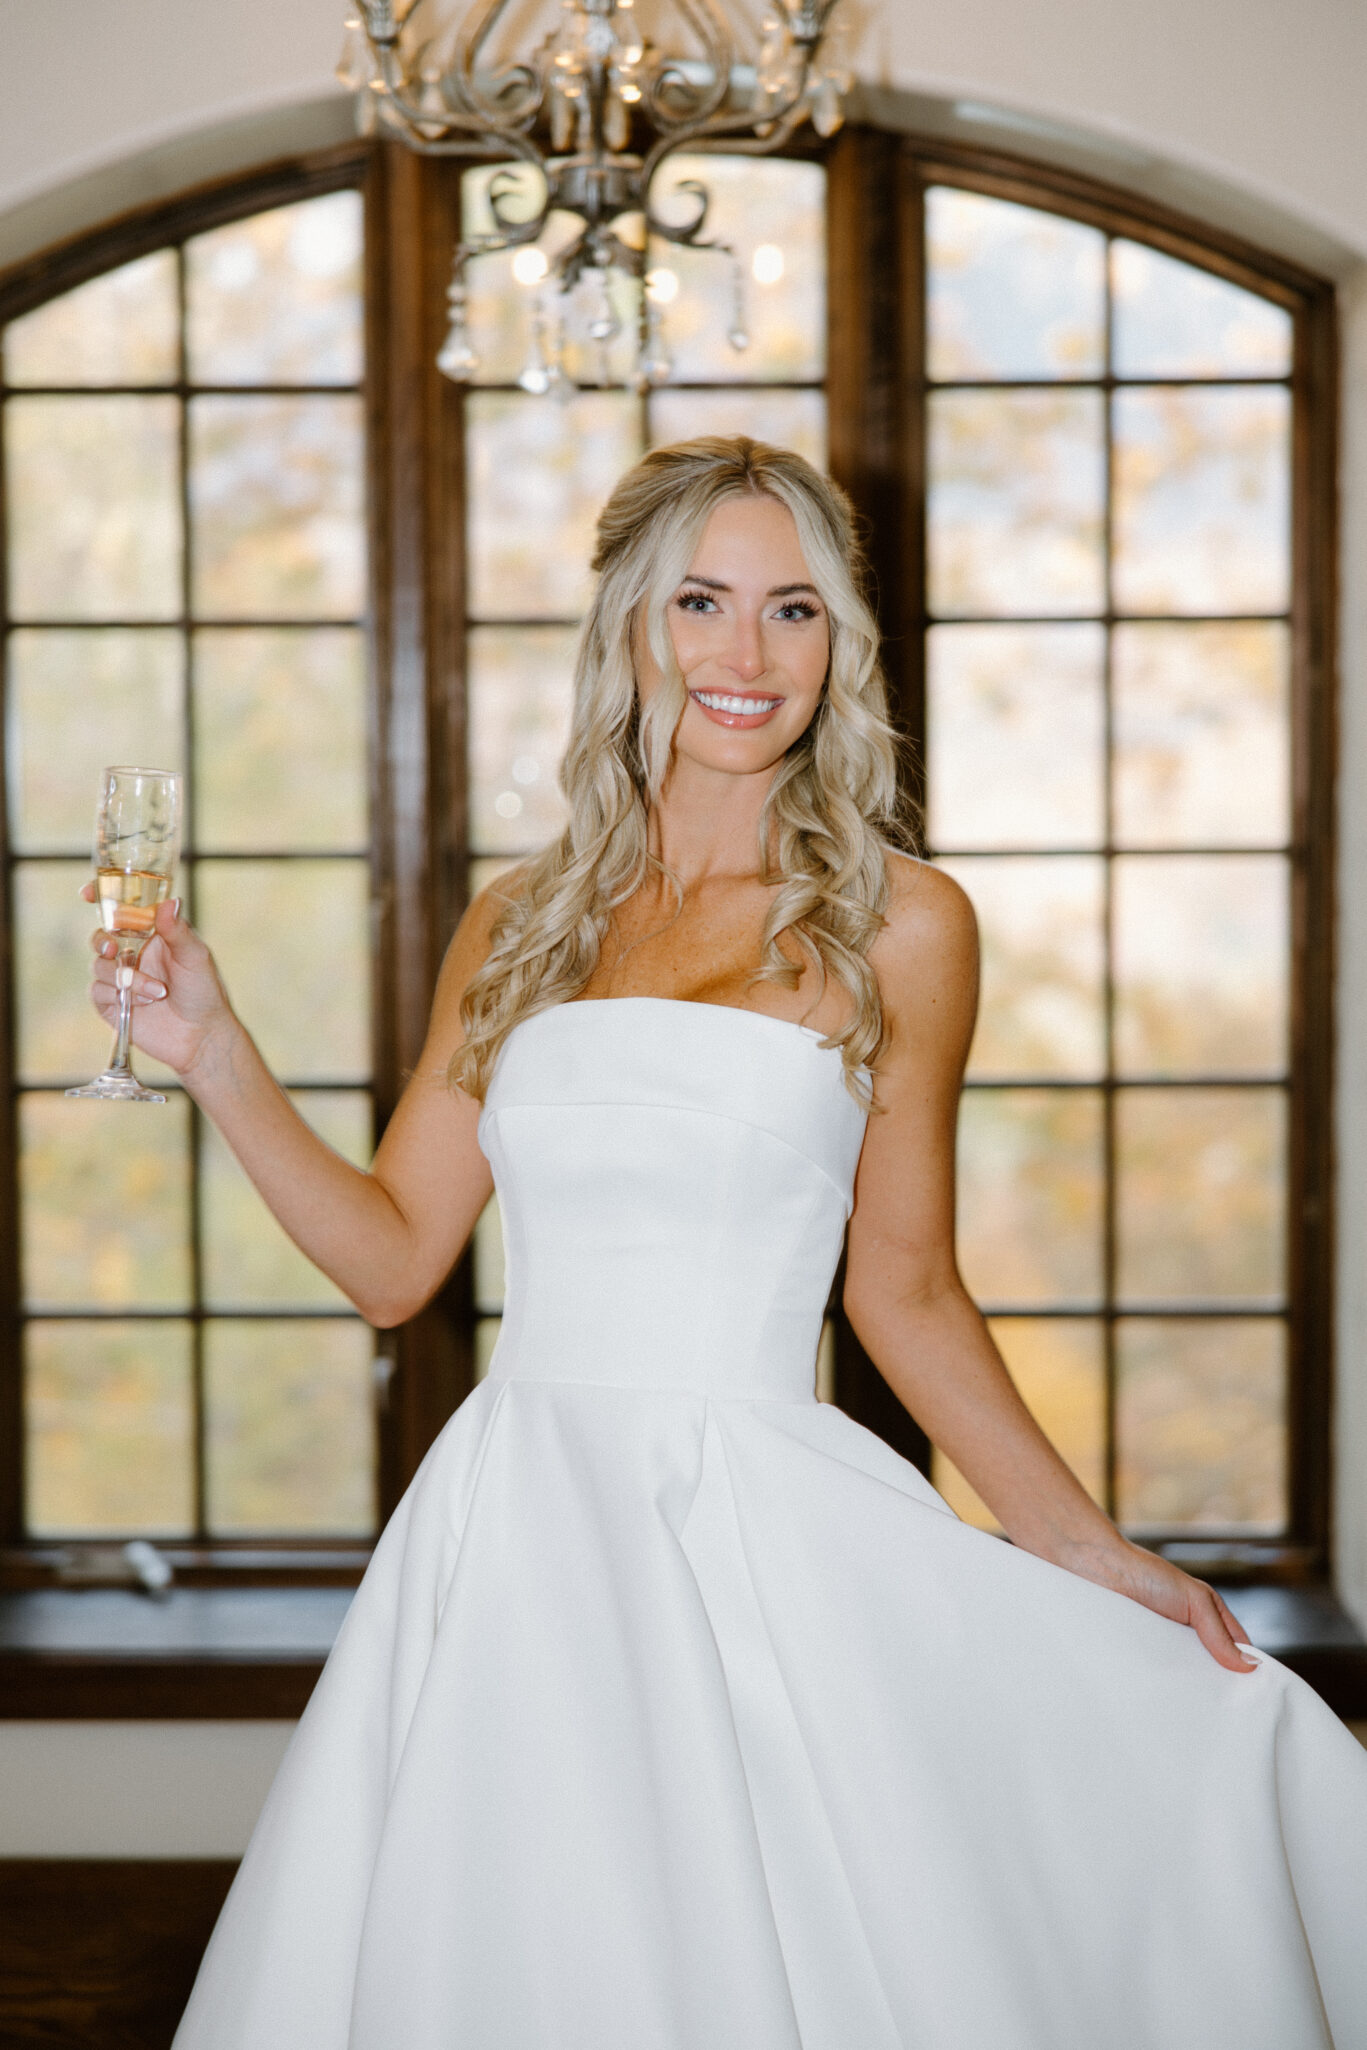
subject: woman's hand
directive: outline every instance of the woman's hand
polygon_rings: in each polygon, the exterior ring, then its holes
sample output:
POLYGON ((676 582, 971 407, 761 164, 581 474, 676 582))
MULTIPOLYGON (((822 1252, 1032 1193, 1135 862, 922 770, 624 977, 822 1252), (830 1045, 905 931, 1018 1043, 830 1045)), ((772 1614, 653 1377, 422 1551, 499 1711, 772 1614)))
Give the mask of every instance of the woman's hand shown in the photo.
POLYGON ((1208 1651, 1221 1665, 1238 1672, 1256 1670, 1256 1661, 1247 1659, 1237 1647, 1248 1642, 1247 1633, 1216 1591, 1209 1585, 1186 1574, 1180 1568, 1118 1535, 1104 1545, 1081 1544, 1056 1561, 1078 1574, 1121 1593, 1164 1616, 1192 1627, 1208 1651))
MULTIPOLYGON (((207 945, 180 914, 179 898, 157 906, 152 936, 144 948, 132 978, 132 1036, 134 1045, 184 1078, 191 1076, 212 1048, 240 1029, 207 945)), ((91 938, 95 959, 90 993, 96 1009, 112 1031, 118 1026, 118 968, 116 944, 110 934, 98 929, 91 938)), ((93 902, 94 884, 87 883, 80 894, 93 902)))

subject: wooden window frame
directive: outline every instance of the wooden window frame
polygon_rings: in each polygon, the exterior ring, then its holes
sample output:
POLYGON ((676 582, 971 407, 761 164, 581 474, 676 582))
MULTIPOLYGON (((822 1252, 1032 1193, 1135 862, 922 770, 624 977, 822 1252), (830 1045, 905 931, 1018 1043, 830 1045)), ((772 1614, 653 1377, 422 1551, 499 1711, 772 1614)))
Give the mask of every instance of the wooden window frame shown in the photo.
MULTIPOLYGON (((1324 1581, 1330 1569, 1334 1250, 1333 1177, 1337 323, 1333 284, 1240 239, 1098 180, 991 150, 852 127, 839 135, 830 154, 831 466, 866 518, 892 695, 916 761, 923 761, 926 729, 925 420, 926 416, 924 194, 928 185, 946 184, 1055 213, 1136 240, 1275 300, 1292 316, 1291 715, 1292 722, 1290 1140, 1286 1212, 1288 1247, 1288 1522, 1285 1537, 1204 1544, 1197 1534, 1156 1546, 1200 1572, 1231 1580, 1324 1581)), ((837 1340, 837 1401, 924 1467, 929 1446, 843 1325, 837 1340)))
MULTIPOLYGON (((829 469, 851 494, 864 522, 896 715, 918 758, 925 734, 923 190, 945 181, 1125 234, 1275 298, 1294 315, 1293 598, 1294 831, 1292 1076, 1290 1538, 1250 1544, 1198 1571, 1322 1586, 1328 1573, 1333 1242, 1332 1180, 1336 340, 1333 286, 1295 265, 1118 188, 1006 154, 851 126, 819 153, 828 170, 829 469)), ((0 323, 171 240, 348 185, 364 192, 366 217, 366 412, 369 440, 374 1078, 377 1129, 382 1129, 419 1054, 441 955, 467 898, 463 395, 437 371, 449 250, 458 224, 460 164, 417 157, 396 143, 358 142, 285 160, 139 211, 0 275, 0 323)), ((11 1696, 19 1713, 238 1714, 298 1712, 321 1657, 236 1658, 227 1651, 141 1662, 150 1695, 116 1656, 73 1646, 11 1696)), ((474 1383, 474 1300, 468 1252, 429 1306, 400 1330, 379 1334, 379 1515, 386 1520, 438 1431, 474 1383)), ((0 1171, 0 1448, 0 1591, 54 1587, 54 1546, 20 1544, 18 1285, 14 1172, 0 1171)), ((248 1541, 166 1549, 185 1588, 353 1585, 369 1552, 353 1543, 268 1547, 248 1541)), ((924 1469, 929 1446, 838 1316, 835 1398, 924 1469)), ((0 1063, 13 1049, 8 905, 0 903, 0 1063)), ((14 1162, 13 1095, 5 1092, 0 1161, 14 1162)), ((1348 1692, 1367 1712, 1367 1664, 1348 1692)), ((0 1647, 0 1685, 18 1669, 0 1647)))

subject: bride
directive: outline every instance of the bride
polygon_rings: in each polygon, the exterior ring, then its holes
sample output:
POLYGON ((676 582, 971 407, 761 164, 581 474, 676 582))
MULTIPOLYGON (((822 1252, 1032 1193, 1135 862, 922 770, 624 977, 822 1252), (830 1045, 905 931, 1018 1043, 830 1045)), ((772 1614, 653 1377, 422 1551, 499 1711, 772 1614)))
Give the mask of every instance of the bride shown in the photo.
MULTIPOLYGON (((657 449, 620 482, 602 516, 562 780, 570 819, 560 839, 474 900, 445 959, 423 1056, 366 1174, 329 1151, 274 1083, 179 904, 163 906, 134 987, 138 1044, 176 1070, 297 1244, 379 1326, 410 1318, 439 1287, 497 1185, 508 1253, 508 1307, 490 1372, 444 1429, 385 1530, 261 1815, 176 2039, 178 2050, 1326 2050, 1367 2046, 1367 1756, 1303 1682, 1255 1651, 1216 1592, 1122 1537, 1031 1419, 958 1276, 953 1249, 955 1113, 977 1003, 975 921, 956 884, 903 851, 894 743, 847 502, 800 457, 738 437, 657 449), (845 1311, 891 1387, 997 1514, 1010 1544, 963 1525, 919 1473, 814 1393, 814 1356, 831 1279, 847 1238, 845 1311)), ((96 935, 95 1004, 112 1017, 115 970, 96 935)))

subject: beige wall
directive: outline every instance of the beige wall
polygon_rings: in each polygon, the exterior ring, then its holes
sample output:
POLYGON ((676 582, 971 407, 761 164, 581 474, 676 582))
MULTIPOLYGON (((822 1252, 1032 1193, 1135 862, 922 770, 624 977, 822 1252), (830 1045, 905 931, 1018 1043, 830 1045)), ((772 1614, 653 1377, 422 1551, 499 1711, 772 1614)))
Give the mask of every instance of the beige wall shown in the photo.
MULTIPOLYGON (((1336 1528, 1340 1587, 1367 1624, 1367 929, 1367 127, 1360 108, 1367 77, 1367 7, 1358 0, 960 0, 951 8, 925 0, 846 0, 865 22, 859 68, 872 106, 894 119, 1076 164, 1196 211, 1337 276, 1343 285, 1346 364, 1343 592, 1343 749, 1340 947, 1340 1285, 1336 1528)), ((350 113, 331 80, 343 5, 333 0, 0 0, 0 265, 139 201, 268 155, 346 135, 350 113)), ((0 1725, 0 1855, 228 1855, 240 1849, 288 1734, 287 1724, 0 1725)))
MULTIPOLYGON (((1367 11, 1358 0, 954 0, 845 0, 864 29, 858 69, 869 82, 949 101, 988 103, 1089 135, 1132 173, 1222 181, 1253 204, 1367 257, 1367 132, 1360 106, 1367 79, 1367 11)), ((332 67, 340 37, 343 0, 232 0, 0 0, 0 217, 68 182, 205 130, 334 93, 332 67)))

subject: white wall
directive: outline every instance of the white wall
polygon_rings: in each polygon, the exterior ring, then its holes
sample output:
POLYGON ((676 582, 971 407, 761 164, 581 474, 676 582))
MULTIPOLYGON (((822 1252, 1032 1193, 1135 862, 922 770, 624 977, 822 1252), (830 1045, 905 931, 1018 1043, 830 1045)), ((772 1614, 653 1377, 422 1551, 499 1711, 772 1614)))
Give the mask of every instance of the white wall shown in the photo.
MULTIPOLYGON (((1367 256, 1367 129, 1360 104, 1367 85, 1367 8, 1358 0, 954 0, 845 0, 862 24, 859 73, 870 83, 944 102, 990 103, 1091 139, 1123 181, 1163 183, 1174 195, 1222 185, 1249 216, 1341 253, 1367 256)), ((331 95, 344 0, 0 0, 0 220, 9 215, 0 262, 26 229, 51 226, 54 189, 123 166, 86 195, 111 209, 130 188, 129 160, 154 153, 131 177, 145 192, 157 183, 157 151, 225 124, 251 124, 269 109, 292 109, 331 95)), ((1035 134, 1036 148, 1069 147, 1067 139, 1035 134)), ((520 14, 531 14, 533 0, 515 0, 520 14)))
POLYGON ((239 1858, 294 1727, 291 1722, 148 1722, 0 1723, 0 1858, 239 1858))
MULTIPOLYGON (((906 123, 1080 165, 1247 234, 1342 281, 1346 359, 1343 596, 1343 748, 1340 952, 1340 1270, 1336 1527, 1341 1589, 1367 1624, 1367 1014, 1367 121, 1367 7, 1362 0, 954 0, 847 0, 865 23, 858 63, 869 105, 906 123)), ((267 156, 345 136, 351 117, 331 78, 343 7, 333 0, 0 0, 0 266, 133 204, 267 156)), ((289 1730, 285 1724, 0 1725, 0 1855, 230 1855, 240 1849, 289 1730)))

